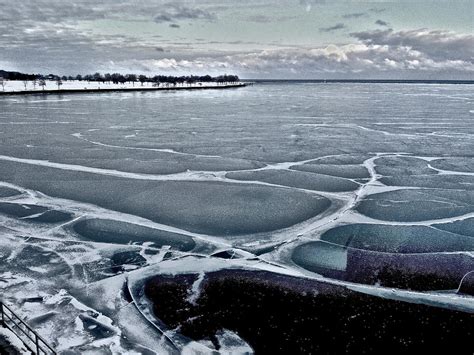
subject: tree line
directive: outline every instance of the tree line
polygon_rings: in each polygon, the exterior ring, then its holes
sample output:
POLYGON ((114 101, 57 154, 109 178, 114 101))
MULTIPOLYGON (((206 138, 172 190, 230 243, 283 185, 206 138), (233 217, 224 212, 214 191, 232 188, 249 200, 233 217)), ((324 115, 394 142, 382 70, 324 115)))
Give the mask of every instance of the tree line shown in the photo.
POLYGON ((29 74, 0 70, 0 77, 4 79, 11 80, 33 81, 38 80, 68 81, 72 80, 94 82, 121 84, 128 82, 140 82, 142 85, 146 82, 157 83, 180 84, 185 83, 190 84, 198 82, 213 82, 222 83, 237 82, 241 79, 236 75, 225 75, 215 76, 205 75, 201 76, 197 75, 179 76, 159 75, 151 76, 132 74, 110 73, 103 74, 99 73, 83 75, 69 76, 62 76, 51 74, 47 75, 37 74, 29 74))

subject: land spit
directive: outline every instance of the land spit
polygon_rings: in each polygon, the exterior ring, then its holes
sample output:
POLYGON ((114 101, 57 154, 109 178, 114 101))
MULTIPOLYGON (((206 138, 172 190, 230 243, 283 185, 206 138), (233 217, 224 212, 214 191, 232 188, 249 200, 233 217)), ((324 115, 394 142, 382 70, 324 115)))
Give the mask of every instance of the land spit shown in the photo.
POLYGON ((95 83, 84 83, 84 86, 74 85, 62 88, 48 89, 35 88, 26 90, 16 87, 13 89, 8 88, 4 91, 0 91, 0 95, 14 95, 37 94, 59 94, 82 93, 94 93, 121 92, 150 91, 177 90, 193 90, 216 89, 225 89, 243 87, 247 86, 249 84, 244 82, 226 83, 199 83, 184 85, 164 85, 154 86, 148 85, 144 86, 140 85, 132 86, 116 84, 106 84, 102 85, 95 83))

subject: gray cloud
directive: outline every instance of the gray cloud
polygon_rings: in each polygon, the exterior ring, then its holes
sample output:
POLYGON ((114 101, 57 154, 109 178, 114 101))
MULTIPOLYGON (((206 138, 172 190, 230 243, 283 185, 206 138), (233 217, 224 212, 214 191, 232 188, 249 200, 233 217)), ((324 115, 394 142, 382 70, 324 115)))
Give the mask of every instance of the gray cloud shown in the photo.
POLYGON ((346 27, 343 23, 339 23, 329 27, 319 28, 319 31, 322 32, 330 32, 337 31, 343 29, 347 28, 346 27))
POLYGON ((379 19, 375 21, 375 25, 376 24, 380 26, 388 27, 389 25, 389 23, 380 19, 379 19))
MULTIPOLYGON (((99 3, 92 0, 69 1, 65 0, 23 0, 17 3, 7 0, 0 0, 0 43, 2 62, 5 69, 35 72, 82 73, 95 70, 99 66, 112 67, 117 63, 133 58, 140 61, 163 56, 163 52, 158 49, 170 41, 155 33, 145 36, 135 36, 127 32, 110 35, 103 31, 90 29, 82 24, 93 24, 96 20, 111 19, 123 21, 152 21, 153 14, 168 12, 180 18, 189 20, 213 17, 205 11, 194 11, 184 6, 145 0, 103 0, 99 3)), ((175 44, 175 53, 184 50, 184 46, 175 44)), ((197 54, 188 46, 190 56, 197 54)))
POLYGON ((187 20, 198 19, 211 20, 216 18, 215 14, 210 12, 204 8, 197 8, 186 6, 187 1, 181 0, 166 3, 144 0, 137 0, 133 1, 123 0, 103 0, 99 2, 92 0, 69 1, 67 0, 24 0, 14 3, 9 0, 0 0, 0 22, 19 23, 27 22, 38 23, 44 22, 59 23, 76 23, 79 21, 89 21, 105 19, 137 20, 148 20, 155 17, 158 22, 171 22, 174 20, 187 20))
POLYGON ((12 4, 12 2, 7 0, 0 0, 1 9, 0 16, 0 21, 12 22, 28 20, 40 22, 58 22, 70 19, 79 20, 91 20, 104 18, 105 14, 98 8, 94 7, 92 2, 86 1, 80 4, 65 2, 54 2, 46 0, 26 0, 12 4))
POLYGON ((368 11, 378 14, 385 12, 387 10, 384 8, 370 8, 368 11))
POLYGON ((346 19, 357 18, 363 17, 367 15, 367 13, 363 12, 360 12, 356 13, 351 13, 343 15, 342 17, 346 19))
POLYGON ((202 9, 196 8, 192 8, 180 5, 169 3, 164 9, 154 16, 153 20, 157 23, 171 22, 175 21, 184 20, 216 20, 216 15, 208 11, 202 9))
POLYGON ((419 29, 394 32, 391 28, 386 30, 379 30, 351 33, 351 36, 367 44, 373 45, 399 47, 403 47, 423 54, 434 60, 460 60, 472 63, 474 59, 474 35, 470 34, 458 34, 450 31, 419 29))

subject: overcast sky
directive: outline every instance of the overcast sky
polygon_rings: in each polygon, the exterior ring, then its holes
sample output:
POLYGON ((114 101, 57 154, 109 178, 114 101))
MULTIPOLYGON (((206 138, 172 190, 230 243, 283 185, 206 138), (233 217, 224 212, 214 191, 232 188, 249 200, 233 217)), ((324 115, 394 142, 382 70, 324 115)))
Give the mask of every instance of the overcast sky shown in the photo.
POLYGON ((106 0, 102 1, 82 0, 0 0, 0 69, 39 73, 82 74, 93 72, 130 72, 150 74, 223 73, 236 74, 246 78, 375 78, 474 79, 474 0, 403 0, 393 1, 319 0, 201 0, 189 1, 133 0, 106 0))

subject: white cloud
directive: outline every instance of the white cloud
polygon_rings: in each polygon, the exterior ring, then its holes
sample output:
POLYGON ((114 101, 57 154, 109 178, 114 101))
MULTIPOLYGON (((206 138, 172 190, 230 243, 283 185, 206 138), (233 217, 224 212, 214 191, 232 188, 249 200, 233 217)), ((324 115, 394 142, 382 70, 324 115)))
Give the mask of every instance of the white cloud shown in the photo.
POLYGON ((454 74, 465 79, 472 78, 474 71, 472 51, 474 47, 465 48, 474 38, 470 35, 441 31, 429 31, 422 29, 409 31, 395 32, 391 30, 366 32, 353 34, 354 38, 359 38, 359 43, 342 45, 330 45, 319 48, 287 48, 235 54, 218 57, 203 57, 187 60, 163 59, 144 63, 151 71, 153 67, 167 70, 184 71, 206 69, 210 71, 226 69, 249 76, 283 75, 287 74, 296 77, 353 77, 358 76, 373 77, 423 77, 435 75, 439 77, 449 77, 454 74))

